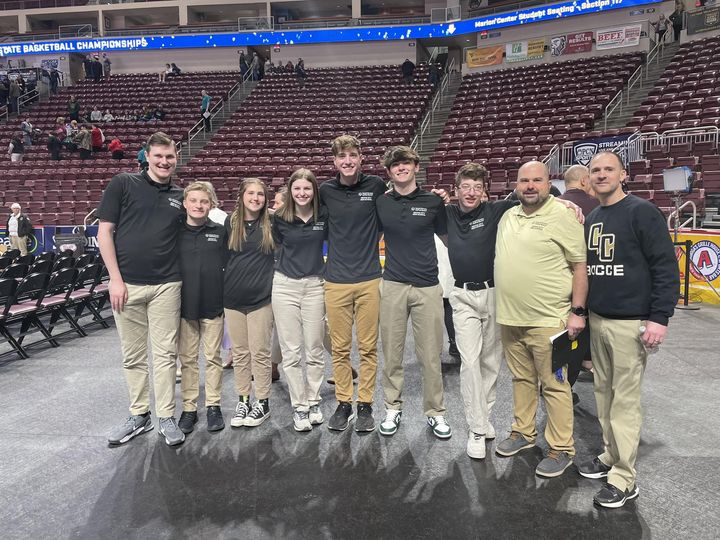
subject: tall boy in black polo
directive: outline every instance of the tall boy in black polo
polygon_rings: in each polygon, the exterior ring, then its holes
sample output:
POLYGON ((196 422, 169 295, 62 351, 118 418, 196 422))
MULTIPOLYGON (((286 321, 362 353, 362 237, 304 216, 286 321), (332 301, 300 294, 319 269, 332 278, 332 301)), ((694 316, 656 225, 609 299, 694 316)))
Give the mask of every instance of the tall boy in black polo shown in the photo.
POLYGON ((183 410, 178 424, 183 433, 190 433, 197 421, 197 402, 199 394, 199 380, 198 357, 200 341, 202 339, 206 363, 205 378, 205 400, 208 431, 219 431, 225 427, 220 405, 222 386, 222 363, 220 352, 224 328, 223 305, 223 273, 228 254, 227 245, 227 235, 225 227, 210 220, 207 215, 217 199, 212 185, 208 182, 195 182, 185 187, 183 204, 188 214, 180 233, 180 265, 183 284, 178 353, 181 366, 181 390, 183 402, 183 410))
POLYGON ((415 175, 419 169, 419 156, 407 146, 390 148, 384 156, 384 164, 394 185, 394 189, 377 200, 377 211, 385 236, 385 267, 381 287, 380 328, 384 357, 382 385, 385 395, 386 417, 379 427, 382 435, 392 435, 397 431, 402 413, 403 363, 408 317, 412 319, 416 356, 421 366, 423 385, 423 406, 427 421, 436 436, 443 439, 451 437, 451 430, 444 417, 445 410, 440 358, 443 342, 443 314, 442 290, 438 280, 437 258, 434 235, 444 238, 447 232, 445 208, 442 198, 416 187, 415 175))
POLYGON ((147 144, 149 170, 138 174, 120 173, 108 184, 97 212, 100 221, 98 239, 101 254, 110 276, 109 295, 123 351, 123 368, 130 396, 130 416, 125 423, 112 430, 108 437, 109 444, 122 444, 137 435, 151 429, 148 377, 147 341, 149 336, 152 346, 154 391, 160 431, 169 445, 181 444, 185 439, 174 418, 176 354, 181 298, 181 278, 177 255, 177 238, 184 211, 182 205, 183 191, 170 182, 176 165, 175 143, 165 134, 158 132, 150 137, 147 144))

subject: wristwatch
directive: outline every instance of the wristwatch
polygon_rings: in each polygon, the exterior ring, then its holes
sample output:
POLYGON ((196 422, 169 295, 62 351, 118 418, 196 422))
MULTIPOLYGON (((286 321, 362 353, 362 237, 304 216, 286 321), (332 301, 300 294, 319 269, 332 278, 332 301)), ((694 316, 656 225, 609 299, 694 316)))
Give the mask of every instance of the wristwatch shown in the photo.
POLYGON ((571 312, 572 313, 578 316, 583 317, 587 317, 588 313, 587 309, 583 307, 577 306, 572 306, 570 310, 571 312))

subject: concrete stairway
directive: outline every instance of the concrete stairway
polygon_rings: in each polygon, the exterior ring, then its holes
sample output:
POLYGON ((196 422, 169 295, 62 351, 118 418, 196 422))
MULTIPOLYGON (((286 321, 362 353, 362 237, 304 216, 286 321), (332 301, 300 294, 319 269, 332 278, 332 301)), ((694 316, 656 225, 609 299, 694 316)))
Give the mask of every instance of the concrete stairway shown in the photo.
POLYGON ((455 98, 462 81, 462 73, 454 72, 449 75, 450 77, 447 88, 434 113, 432 120, 422 138, 422 142, 418 146, 417 150, 420 156, 420 171, 416 177, 417 180, 420 185, 424 184, 426 180, 426 175, 425 170, 435 149, 451 110, 455 98))
MULTIPOLYGON (((643 68, 642 87, 636 86, 631 90, 629 102, 628 96, 624 93, 622 108, 621 112, 614 112, 608 120, 607 129, 619 128, 624 127, 631 118, 634 112, 646 97, 664 71, 666 67, 670 62, 677 51, 679 44, 675 42, 665 45, 664 50, 659 54, 657 59, 652 61, 650 65, 645 64, 643 68)), ((604 119, 600 119, 596 125, 596 129, 603 129, 604 123, 604 119)))
POLYGON ((704 229, 709 229, 720 230, 720 215, 718 212, 718 208, 714 208, 706 207, 704 219, 702 221, 700 226, 704 229))

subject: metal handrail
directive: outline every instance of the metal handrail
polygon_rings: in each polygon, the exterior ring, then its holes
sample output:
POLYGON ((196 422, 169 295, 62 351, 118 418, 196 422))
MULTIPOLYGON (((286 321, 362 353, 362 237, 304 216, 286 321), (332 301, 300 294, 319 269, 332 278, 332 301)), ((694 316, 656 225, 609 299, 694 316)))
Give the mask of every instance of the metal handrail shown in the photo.
POLYGON ((0 107, 0 119, 4 117, 5 121, 9 121, 9 110, 8 106, 4 106, 0 107))
POLYGON ((37 89, 33 89, 28 91, 20 96, 19 95, 18 102, 18 111, 15 112, 19 115, 20 111, 26 106, 26 104, 32 101, 37 97, 39 98, 39 93, 37 89))
POLYGON ((449 84, 449 78, 454 67, 454 57, 448 65, 445 73, 438 86, 438 89, 425 116, 419 126, 415 136, 409 145, 413 149, 418 149, 422 150, 423 137, 429 126, 434 120, 434 115, 435 111, 439 105, 449 84))
POLYGON ((560 174, 561 170, 560 163, 560 146, 556 143, 551 150, 545 158, 543 158, 542 162, 545 163, 551 176, 555 175, 560 174))
MULTIPOLYGON (((651 62, 655 60, 658 65, 660 57, 659 54, 661 46, 661 42, 657 42, 653 48, 649 51, 647 55, 645 64, 649 67, 651 62)), ((649 78, 650 74, 650 70, 648 68, 646 71, 646 78, 649 78)))
POLYGON ((697 207, 693 200, 688 200, 670 213, 667 219, 667 223, 668 229, 673 229, 675 225, 672 225, 673 219, 676 221, 681 218, 681 210, 689 205, 692 209, 692 216, 688 218, 677 226, 679 229, 687 227, 690 223, 692 229, 696 229, 697 217, 697 207))
POLYGON ((622 96, 623 92, 621 89, 610 101, 606 107, 604 111, 604 129, 606 132, 607 128, 608 117, 619 107, 622 113, 622 96))
POLYGON ((638 83, 641 90, 643 88, 642 83, 642 77, 643 67, 641 64, 636 70, 633 74, 629 77, 627 85, 627 104, 629 105, 630 101, 631 89, 638 83))

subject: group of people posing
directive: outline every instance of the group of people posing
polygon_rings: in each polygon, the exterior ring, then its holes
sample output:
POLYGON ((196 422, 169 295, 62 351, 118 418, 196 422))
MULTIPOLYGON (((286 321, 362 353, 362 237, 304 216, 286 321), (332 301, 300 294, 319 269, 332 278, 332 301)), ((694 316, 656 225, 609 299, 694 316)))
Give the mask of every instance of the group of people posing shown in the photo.
POLYGON ((544 435, 549 448, 535 472, 542 477, 558 477, 574 462, 573 407, 567 367, 553 371, 550 337, 566 328, 572 340, 585 330, 589 316, 597 403, 606 451, 577 467, 583 476, 608 479, 593 500, 604 507, 618 507, 638 495, 634 467, 641 423, 640 388, 648 348, 661 344, 678 295, 679 277, 673 249, 661 212, 651 204, 622 191, 625 169, 618 155, 602 151, 589 163, 589 181, 601 205, 584 219, 577 205, 552 197, 548 168, 541 162, 526 162, 518 171, 515 201, 487 201, 488 173, 481 164, 465 164, 456 174, 454 205, 445 191, 429 192, 416 185, 420 157, 405 145, 389 148, 383 159, 392 188, 378 177, 362 173, 361 142, 346 134, 332 141, 332 154, 337 176, 319 186, 311 170, 297 169, 288 180, 286 204, 271 216, 267 187, 259 178, 241 180, 235 210, 220 224, 209 218, 218 201, 209 182, 192 182, 182 190, 170 183, 176 164, 175 144, 166 134, 156 132, 147 143, 148 170, 137 174, 119 173, 108 185, 98 210, 100 251, 110 274, 110 298, 122 346, 123 368, 130 395, 130 417, 109 433, 109 444, 121 444, 151 429, 147 341, 151 341, 155 403, 160 432, 169 446, 182 443, 198 421, 199 376, 198 353, 201 342, 206 360, 205 401, 208 431, 223 430, 220 347, 225 327, 230 338, 237 402, 230 424, 235 428, 260 426, 270 415, 272 331, 277 330, 290 397, 294 430, 306 432, 325 422, 319 393, 325 370, 323 339, 329 333, 337 406, 326 422, 330 430, 375 431, 373 408, 378 363, 377 344, 381 336, 384 360, 381 376, 385 412, 377 430, 386 437, 399 431, 403 417, 404 356, 408 320, 412 321, 416 358, 422 372, 423 416, 430 431, 441 440, 452 436, 447 420, 440 363, 443 340, 443 290, 439 283, 435 236, 446 244, 455 281, 450 297, 461 364, 460 385, 468 427, 467 454, 481 460, 496 432, 489 419, 496 397, 496 381, 504 353, 513 380, 514 419, 510 435, 496 446, 496 453, 507 458, 535 445, 539 388, 549 417, 544 435), (175 421, 175 377, 177 357, 181 366, 182 415, 175 421), (351 361, 354 326, 359 354, 359 377, 355 395, 351 361), (378 242, 384 235, 386 264, 381 269, 378 242))

